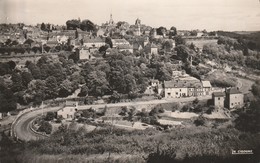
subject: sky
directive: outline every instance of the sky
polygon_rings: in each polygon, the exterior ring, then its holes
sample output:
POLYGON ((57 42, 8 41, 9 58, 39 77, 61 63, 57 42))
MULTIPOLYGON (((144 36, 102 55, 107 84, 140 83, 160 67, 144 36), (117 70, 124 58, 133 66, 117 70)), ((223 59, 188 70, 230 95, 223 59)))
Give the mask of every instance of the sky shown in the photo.
POLYGON ((132 25, 138 17, 142 24, 149 25, 153 27, 158 27, 163 26, 167 28, 174 26, 180 30, 206 29, 208 31, 220 30, 231 31, 255 31, 260 30, 260 0, 0 0, 0 23, 16 23, 21 22, 27 24, 35 24, 44 22, 54 24, 65 25, 67 20, 80 18, 81 20, 88 19, 94 23, 100 25, 110 20, 110 14, 112 14, 114 22, 122 21, 126 21, 132 25))

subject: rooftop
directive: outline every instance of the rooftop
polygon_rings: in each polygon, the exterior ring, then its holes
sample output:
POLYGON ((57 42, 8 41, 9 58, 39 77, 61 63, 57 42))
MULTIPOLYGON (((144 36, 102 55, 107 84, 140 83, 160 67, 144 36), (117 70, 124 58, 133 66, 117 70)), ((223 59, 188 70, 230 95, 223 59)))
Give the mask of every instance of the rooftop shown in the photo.
POLYGON ((127 40, 123 39, 112 39, 112 43, 114 44, 115 43, 122 43, 129 44, 129 42, 127 40))
POLYGON ((198 88, 202 87, 202 83, 198 81, 184 80, 175 80, 173 81, 166 81, 164 82, 165 88, 198 88))
POLYGON ((85 43, 92 43, 105 42, 105 40, 100 38, 101 37, 85 37, 83 41, 85 43))
POLYGON ((238 89, 233 87, 233 88, 228 89, 226 92, 229 94, 242 94, 238 89))
POLYGON ((215 97, 224 97, 225 95, 225 93, 223 92, 214 92, 213 95, 215 97))
POLYGON ((124 44, 122 45, 118 45, 118 49, 133 49, 133 46, 132 45, 124 44))
POLYGON ((212 87, 210 81, 202 81, 203 88, 204 87, 212 87))

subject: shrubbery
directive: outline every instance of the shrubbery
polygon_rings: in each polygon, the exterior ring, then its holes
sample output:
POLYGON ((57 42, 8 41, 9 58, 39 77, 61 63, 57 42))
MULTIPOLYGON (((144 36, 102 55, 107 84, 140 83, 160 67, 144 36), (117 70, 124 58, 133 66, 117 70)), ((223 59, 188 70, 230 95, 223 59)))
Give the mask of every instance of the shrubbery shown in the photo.
POLYGON ((52 126, 49 122, 43 121, 42 121, 40 125, 40 126, 37 131, 40 132, 45 132, 47 134, 51 134, 52 130, 52 126))

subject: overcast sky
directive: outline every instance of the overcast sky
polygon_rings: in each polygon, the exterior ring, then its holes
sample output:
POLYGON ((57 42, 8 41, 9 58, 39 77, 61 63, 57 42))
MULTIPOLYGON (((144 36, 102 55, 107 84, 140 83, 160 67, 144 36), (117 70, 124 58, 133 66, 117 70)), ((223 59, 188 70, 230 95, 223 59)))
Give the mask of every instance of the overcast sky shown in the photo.
POLYGON ((185 29, 189 30, 194 29, 220 30, 237 31, 244 30, 253 31, 260 30, 260 0, 0 0, 0 23, 13 23, 22 22, 26 24, 34 24, 43 22, 47 22, 57 24, 65 24, 66 20, 81 18, 81 20, 88 19, 99 25, 109 20, 110 14, 112 12, 114 21, 126 21, 133 25, 136 18, 140 18, 142 23, 154 27, 164 26, 168 28, 174 25, 178 29, 185 29))

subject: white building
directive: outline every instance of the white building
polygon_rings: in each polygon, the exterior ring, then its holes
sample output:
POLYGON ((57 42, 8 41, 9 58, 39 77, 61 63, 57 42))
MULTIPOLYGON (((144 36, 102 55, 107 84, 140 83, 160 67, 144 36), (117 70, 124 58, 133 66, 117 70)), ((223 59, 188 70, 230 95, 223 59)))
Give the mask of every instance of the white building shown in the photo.
POLYGON ((78 103, 77 102, 73 103, 75 102, 67 102, 66 100, 66 106, 63 108, 57 111, 57 117, 62 116, 62 118, 67 119, 74 119, 75 115, 75 114, 77 111, 78 107, 78 103))
POLYGON ((204 95, 210 95, 212 92, 212 86, 210 82, 211 81, 201 81, 202 83, 204 95))

